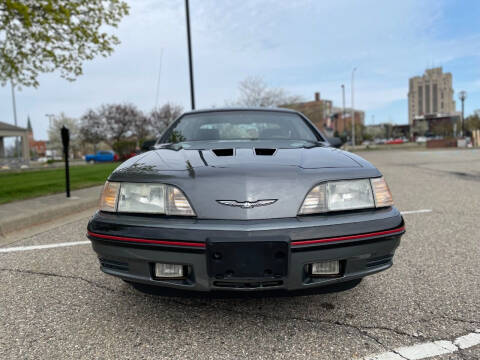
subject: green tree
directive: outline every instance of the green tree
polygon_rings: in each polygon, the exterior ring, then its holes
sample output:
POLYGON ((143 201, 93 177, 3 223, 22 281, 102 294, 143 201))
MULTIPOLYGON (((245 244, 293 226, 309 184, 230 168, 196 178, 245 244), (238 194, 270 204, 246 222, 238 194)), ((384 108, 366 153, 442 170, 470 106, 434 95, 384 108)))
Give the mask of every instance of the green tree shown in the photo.
POLYGON ((416 136, 425 136, 429 129, 427 120, 416 120, 415 122, 414 120, 414 125, 412 128, 412 133, 416 136))
MULTIPOLYGON (((355 142, 357 145, 362 143, 364 139, 365 130, 365 126, 364 125, 357 122, 356 124, 355 122, 355 142)), ((349 136, 351 136, 351 132, 352 126, 350 122, 349 121, 346 125, 347 134, 348 132, 349 136)))
POLYGON ((291 95, 288 92, 281 88, 270 87, 264 79, 260 77, 248 77, 239 83, 238 88, 240 94, 237 100, 231 102, 227 102, 227 106, 258 107, 275 107, 279 106, 286 107, 289 105, 298 103, 302 101, 301 96, 291 95))
POLYGON ((154 131, 152 135, 153 139, 158 136, 178 117, 182 114, 183 110, 181 106, 171 103, 167 103, 159 108, 155 108, 150 112, 149 117, 149 122, 154 131))
POLYGON ((80 135, 81 139, 84 144, 93 144, 93 151, 96 152, 97 150, 97 145, 106 138, 105 122, 103 120, 100 114, 96 111, 89 109, 80 119, 80 135))
POLYGON ((0 83, 4 85, 10 81, 17 85, 38 87, 38 74, 59 70, 62 77, 71 80, 82 74, 82 65, 84 61, 92 59, 96 56, 109 56, 113 51, 113 47, 119 43, 118 38, 110 32, 109 27, 116 27, 122 18, 128 14, 128 5, 120 0, 0 0, 0 83))
POLYGON ((433 133, 438 136, 442 136, 448 138, 453 136, 454 132, 454 127, 452 122, 448 121, 439 121, 433 125, 433 133))
POLYGON ((480 115, 476 113, 473 115, 471 115, 466 118, 465 119, 465 126, 466 130, 470 131, 470 132, 477 129, 480 129, 480 115))

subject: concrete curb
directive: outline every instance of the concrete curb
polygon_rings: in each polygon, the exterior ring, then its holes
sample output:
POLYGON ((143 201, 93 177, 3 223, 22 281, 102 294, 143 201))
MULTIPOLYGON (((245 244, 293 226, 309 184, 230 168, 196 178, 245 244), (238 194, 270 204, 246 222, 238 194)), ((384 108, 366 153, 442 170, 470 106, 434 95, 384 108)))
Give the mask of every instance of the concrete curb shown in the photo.
POLYGON ((102 186, 95 187, 73 191, 70 198, 66 198, 64 194, 58 194, 0 205, 0 236, 5 236, 10 233, 24 229, 33 226, 51 221, 56 219, 83 211, 97 206, 100 193, 102 186))

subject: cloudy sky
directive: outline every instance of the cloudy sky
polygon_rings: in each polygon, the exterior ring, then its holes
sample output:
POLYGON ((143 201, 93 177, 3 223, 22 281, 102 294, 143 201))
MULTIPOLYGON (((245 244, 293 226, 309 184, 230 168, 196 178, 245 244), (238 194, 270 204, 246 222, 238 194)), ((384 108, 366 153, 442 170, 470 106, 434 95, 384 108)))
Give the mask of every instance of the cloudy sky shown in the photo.
MULTIPOLYGON (((469 95, 466 105, 467 114, 480 107, 480 1, 404 0, 399 1, 363 0, 190 0, 197 107, 221 106, 236 97, 238 82, 248 76, 260 76, 272 86, 284 88, 291 94, 300 95, 306 100, 313 99, 313 93, 318 90, 323 98, 334 100, 335 105, 341 106, 341 84, 345 84, 347 91, 347 105, 351 102, 350 92, 352 67, 357 67, 355 82, 355 106, 366 111, 366 123, 390 121, 397 123, 408 123, 407 108, 408 77, 421 75, 426 67, 443 66, 444 70, 453 73, 454 91, 466 90, 469 95)), ((123 20, 116 32, 122 42, 111 57, 97 59, 85 64, 84 75, 74 82, 64 80, 54 73, 41 76, 39 89, 23 89, 17 93, 19 125, 26 125, 27 114, 31 117, 36 139, 45 139, 48 123, 45 114, 65 112, 69 116, 79 117, 89 108, 95 108, 103 103, 130 102, 147 112, 155 105, 161 48, 163 56, 158 103, 173 102, 189 108, 188 75, 184 5, 184 0, 128 0, 131 8, 130 15, 123 20)), ((0 87, 0 121, 13 123, 10 87, 0 87)))

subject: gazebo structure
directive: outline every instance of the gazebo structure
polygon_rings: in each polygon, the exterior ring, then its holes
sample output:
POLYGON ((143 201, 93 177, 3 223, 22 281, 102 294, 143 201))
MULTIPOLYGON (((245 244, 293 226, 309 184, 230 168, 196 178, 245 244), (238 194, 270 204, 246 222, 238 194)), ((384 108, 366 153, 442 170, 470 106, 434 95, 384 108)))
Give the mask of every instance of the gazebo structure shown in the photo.
POLYGON ((27 163, 30 159, 30 153, 28 137, 28 130, 24 128, 18 127, 4 122, 0 122, 0 161, 5 157, 4 138, 9 137, 21 137, 22 159, 27 163))

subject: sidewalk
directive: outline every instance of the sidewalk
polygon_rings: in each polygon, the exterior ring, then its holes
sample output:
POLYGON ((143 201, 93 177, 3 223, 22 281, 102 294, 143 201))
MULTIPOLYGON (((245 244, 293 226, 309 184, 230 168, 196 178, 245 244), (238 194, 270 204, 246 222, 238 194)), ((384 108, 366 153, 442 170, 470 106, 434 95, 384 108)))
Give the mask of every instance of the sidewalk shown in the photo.
POLYGON ((101 190, 103 186, 96 186, 88 188, 72 191, 70 198, 66 198, 65 193, 57 194, 4 204, 0 206, 0 237, 12 232, 24 229, 28 227, 53 220, 85 210, 97 206, 101 190))

